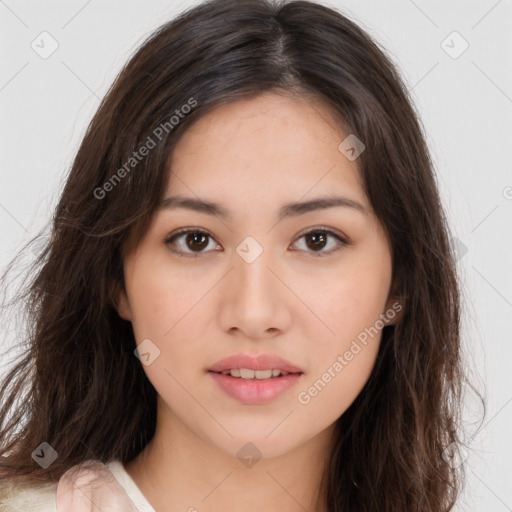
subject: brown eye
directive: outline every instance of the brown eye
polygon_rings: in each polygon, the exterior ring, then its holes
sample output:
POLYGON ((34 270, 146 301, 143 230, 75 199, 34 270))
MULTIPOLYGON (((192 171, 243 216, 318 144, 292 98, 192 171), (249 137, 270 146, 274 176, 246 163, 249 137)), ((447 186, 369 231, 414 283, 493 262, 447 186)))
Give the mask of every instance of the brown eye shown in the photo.
MULTIPOLYGON (((210 234, 200 229, 185 228, 172 234, 164 240, 164 244, 169 247, 171 251, 179 256, 187 256, 194 257, 199 256, 203 253, 207 253, 211 251, 207 249, 211 240, 214 240, 210 234)), ((337 251, 349 243, 338 234, 328 229, 320 228, 316 228, 302 235, 298 240, 306 239, 306 248, 300 249, 313 254, 316 257, 326 256, 337 251), (330 249, 324 251, 324 249, 330 245, 330 249), (335 243, 329 243, 332 238, 335 243)))
POLYGON ((198 232, 194 232, 186 235, 185 240, 186 245, 192 250, 196 249, 201 250, 205 248, 208 244, 207 241, 208 235, 198 232))
POLYGON ((170 250, 180 256, 184 256, 188 255, 193 256, 198 255, 203 252, 210 252, 204 250, 209 246, 209 241, 212 237, 206 232, 195 229, 185 229, 173 234, 164 241, 165 245, 169 246, 170 250), (177 250, 171 247, 175 245, 179 246, 177 250))
POLYGON ((319 257, 327 255, 337 251, 344 246, 348 245, 348 242, 336 233, 330 230, 317 228, 302 235, 298 240, 305 239, 306 241, 306 252, 310 252, 319 257), (331 249, 327 250, 323 250, 329 243, 329 238, 333 238, 338 242, 331 245, 331 249))
POLYGON ((328 236, 323 232, 318 231, 316 232, 312 232, 306 235, 305 234, 306 240, 310 241, 311 243, 306 242, 308 247, 314 250, 320 250, 324 248, 327 242, 328 236))

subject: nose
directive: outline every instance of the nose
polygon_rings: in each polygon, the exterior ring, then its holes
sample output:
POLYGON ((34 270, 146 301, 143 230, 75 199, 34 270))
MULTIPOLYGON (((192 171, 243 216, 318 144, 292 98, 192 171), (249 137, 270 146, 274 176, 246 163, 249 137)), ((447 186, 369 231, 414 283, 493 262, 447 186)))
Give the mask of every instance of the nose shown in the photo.
POLYGON ((293 294, 287 286, 286 277, 282 269, 271 256, 271 251, 264 251, 253 261, 241 257, 238 253, 234 253, 232 269, 223 281, 220 297, 220 305, 219 320, 224 331, 233 334, 237 333, 241 337, 253 339, 261 339, 272 338, 287 330, 291 322, 291 311, 293 294))

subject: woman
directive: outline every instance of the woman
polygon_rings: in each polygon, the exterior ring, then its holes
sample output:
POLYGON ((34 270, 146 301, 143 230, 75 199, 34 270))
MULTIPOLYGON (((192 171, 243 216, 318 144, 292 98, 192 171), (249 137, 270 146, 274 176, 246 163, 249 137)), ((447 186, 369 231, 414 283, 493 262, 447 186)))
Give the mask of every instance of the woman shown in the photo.
POLYGON ((38 261, 37 274, 26 290, 28 313, 32 322, 27 353, 5 378, 2 386, 1 448, 5 495, 0 509, 88 510, 92 507, 111 510, 227 510, 234 505, 245 510, 384 511, 447 512, 455 503, 463 476, 453 458, 461 445, 458 429, 463 372, 459 331, 459 291, 447 224, 422 130, 401 78, 387 56, 365 32, 336 10, 311 2, 213 1, 197 6, 159 28, 127 63, 98 109, 81 144, 53 218, 52 235, 38 261), (28 379, 32 384, 19 408, 14 407, 28 379), (15 432, 26 417, 26 429, 15 432))

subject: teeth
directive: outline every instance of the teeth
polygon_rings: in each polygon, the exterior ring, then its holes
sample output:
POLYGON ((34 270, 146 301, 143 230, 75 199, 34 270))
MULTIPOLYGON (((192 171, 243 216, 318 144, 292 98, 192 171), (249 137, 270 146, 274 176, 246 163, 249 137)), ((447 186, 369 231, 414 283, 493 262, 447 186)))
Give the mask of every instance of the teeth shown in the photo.
POLYGON ((249 369, 243 368, 237 369, 225 370, 221 373, 225 375, 230 375, 233 377, 237 377, 247 379, 268 379, 273 377, 277 377, 281 375, 288 375, 289 372, 278 370, 280 369, 256 370, 249 369))
POLYGON ((240 371, 240 377, 246 379, 253 379, 255 376, 256 371, 249 369, 241 368, 240 371))
POLYGON ((270 370, 256 371, 254 372, 255 378, 258 379, 266 379, 271 378, 273 374, 272 369, 268 369, 270 370))

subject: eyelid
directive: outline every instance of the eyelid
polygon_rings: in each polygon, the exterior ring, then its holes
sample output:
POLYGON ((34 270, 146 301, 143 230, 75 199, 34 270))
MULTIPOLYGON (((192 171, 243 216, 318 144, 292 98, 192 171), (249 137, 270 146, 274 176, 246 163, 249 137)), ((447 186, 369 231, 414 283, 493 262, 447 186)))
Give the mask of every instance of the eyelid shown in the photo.
POLYGON ((303 236, 312 232, 323 232, 334 235, 344 242, 348 244, 349 243, 348 238, 340 231, 330 227, 322 225, 318 225, 312 227, 306 228, 296 236, 296 240, 297 239, 303 236))

